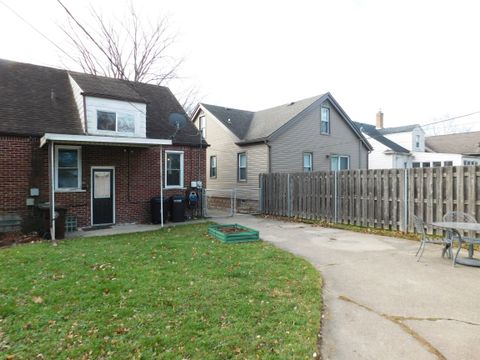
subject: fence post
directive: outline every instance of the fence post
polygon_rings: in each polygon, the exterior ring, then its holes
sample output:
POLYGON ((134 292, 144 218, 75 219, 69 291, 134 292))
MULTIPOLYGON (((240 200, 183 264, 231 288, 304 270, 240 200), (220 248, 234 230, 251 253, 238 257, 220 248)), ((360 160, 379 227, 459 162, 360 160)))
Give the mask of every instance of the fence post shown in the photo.
POLYGON ((290 217, 291 217, 291 194, 290 177, 290 173, 288 173, 287 176, 287 216, 290 217))
POLYGON ((259 184, 260 182, 259 191, 259 207, 260 213, 264 214, 263 196, 263 174, 260 174, 259 177, 259 184))
POLYGON ((233 200, 232 215, 236 215, 236 209, 237 195, 236 190, 238 189, 234 188, 232 192, 233 192, 232 197, 233 195, 233 200))
POLYGON ((404 204, 404 231, 407 232, 408 232, 408 170, 409 169, 405 168, 404 175, 404 200, 403 198, 404 204))
POLYGON ((338 172, 336 171, 334 171, 334 223, 337 223, 338 216, 337 211, 338 213, 338 186, 337 181, 338 183, 338 178, 337 176, 338 172))

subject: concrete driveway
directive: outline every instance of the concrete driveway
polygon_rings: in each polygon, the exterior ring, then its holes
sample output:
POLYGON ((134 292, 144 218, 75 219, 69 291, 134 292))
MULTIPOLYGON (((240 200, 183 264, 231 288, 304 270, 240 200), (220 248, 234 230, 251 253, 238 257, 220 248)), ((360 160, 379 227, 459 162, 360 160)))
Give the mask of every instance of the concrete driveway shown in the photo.
POLYGON ((324 280, 324 318, 322 333, 322 359, 480 359, 480 269, 457 265, 454 269, 449 260, 441 258, 441 247, 428 244, 421 262, 417 262, 414 256, 419 244, 413 241, 300 224, 253 217, 248 215, 238 215, 233 218, 215 219, 219 223, 238 223, 259 230, 262 239, 310 261, 322 273, 324 280))

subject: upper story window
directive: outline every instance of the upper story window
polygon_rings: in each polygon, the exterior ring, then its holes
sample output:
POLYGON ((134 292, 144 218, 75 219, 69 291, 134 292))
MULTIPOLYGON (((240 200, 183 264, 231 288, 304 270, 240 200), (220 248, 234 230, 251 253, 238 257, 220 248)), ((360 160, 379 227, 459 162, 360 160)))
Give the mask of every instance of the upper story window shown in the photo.
POLYGON ((349 156, 338 155, 335 155, 331 156, 331 170, 333 171, 348 170, 350 167, 349 156))
POLYGON ((313 171, 313 154, 310 152, 304 152, 303 155, 303 171, 305 172, 309 172, 313 171))
POLYGON ((201 115, 199 118, 199 129, 201 133, 203 138, 205 139, 206 133, 206 120, 204 115, 201 115))
POLYGON ((415 135, 415 146, 417 149, 420 148, 420 135, 415 135))
POLYGON ((81 181, 82 177, 81 166, 81 146, 57 146, 55 149, 55 189, 58 191, 73 191, 81 189, 81 181))
POLYGON ((245 153, 240 153, 239 152, 237 162, 238 160, 238 181, 247 181, 247 154, 245 153))
POLYGON ((165 188, 182 188, 184 185, 184 151, 165 151, 165 155, 166 159, 165 164, 165 188))
POLYGON ((330 109, 327 107, 322 106, 321 109, 321 133, 324 134, 330 134, 330 109))
POLYGON ((212 178, 216 178, 217 176, 217 157, 215 156, 210 156, 210 177, 212 178))
POLYGON ((419 168, 421 167, 420 164, 421 166, 420 162, 413 162, 412 164, 412 168, 419 168))
POLYGON ((453 161, 444 161, 444 166, 453 166, 453 161))
POLYGON ((133 115, 128 113, 113 112, 107 111, 103 111, 97 110, 97 130, 101 130, 122 133, 135 133, 135 119, 133 115))

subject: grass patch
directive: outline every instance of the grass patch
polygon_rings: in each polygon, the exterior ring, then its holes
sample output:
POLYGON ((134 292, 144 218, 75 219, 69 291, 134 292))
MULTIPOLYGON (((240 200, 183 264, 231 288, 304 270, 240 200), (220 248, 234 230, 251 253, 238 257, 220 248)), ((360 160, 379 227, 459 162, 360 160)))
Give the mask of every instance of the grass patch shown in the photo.
POLYGON ((309 263, 263 242, 230 245, 222 244, 207 235, 208 223, 165 229, 153 232, 62 241, 57 248, 48 243, 26 245, 0 250, 0 284, 0 358, 13 354, 15 359, 32 359, 41 354, 47 359, 99 359, 104 358, 135 359, 309 359, 317 349, 317 338, 320 325, 321 283, 319 274, 309 263))

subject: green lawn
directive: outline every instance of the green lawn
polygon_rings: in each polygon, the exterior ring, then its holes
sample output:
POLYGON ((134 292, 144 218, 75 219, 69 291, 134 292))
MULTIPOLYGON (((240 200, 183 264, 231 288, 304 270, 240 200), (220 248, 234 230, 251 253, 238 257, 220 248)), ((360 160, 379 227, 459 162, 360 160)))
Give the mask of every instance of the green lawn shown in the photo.
POLYGON ((208 236, 206 224, 180 226, 153 232, 62 241, 57 248, 48 243, 25 245, 0 250, 0 360, 14 354, 14 359, 31 359, 42 353, 45 359, 136 359, 310 359, 317 350, 317 338, 320 326, 321 296, 321 279, 315 269, 305 261, 265 243, 223 244, 208 236))

